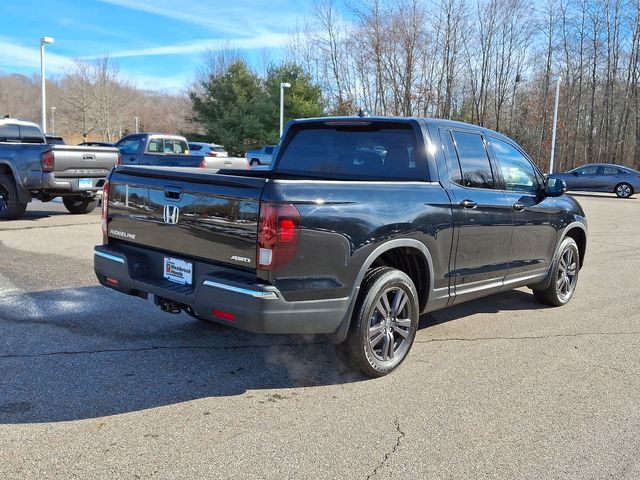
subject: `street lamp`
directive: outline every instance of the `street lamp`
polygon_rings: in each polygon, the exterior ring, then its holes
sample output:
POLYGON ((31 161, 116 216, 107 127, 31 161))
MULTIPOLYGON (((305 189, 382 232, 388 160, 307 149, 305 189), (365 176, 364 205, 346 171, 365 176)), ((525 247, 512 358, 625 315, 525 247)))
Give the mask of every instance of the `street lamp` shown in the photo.
POLYGON ((286 88, 290 88, 291 84, 286 82, 282 82, 281 84, 280 82, 280 137, 282 137, 283 130, 284 116, 284 89, 286 88))
POLYGON ((54 38, 45 36, 40 39, 41 75, 41 101, 42 125, 43 133, 46 133, 46 99, 45 76, 45 68, 44 51, 45 53, 44 44, 54 44, 54 38))
POLYGON ((55 134, 55 117, 56 107, 54 106, 50 108, 51 112, 51 132, 54 136, 55 134))
POLYGON ((553 119, 552 138, 551 147, 550 162, 549 173, 552 174, 554 170, 555 146, 556 138, 557 120, 558 112, 559 94, 561 78, 560 76, 554 76, 551 80, 556 82, 556 91, 554 112, 553 119))

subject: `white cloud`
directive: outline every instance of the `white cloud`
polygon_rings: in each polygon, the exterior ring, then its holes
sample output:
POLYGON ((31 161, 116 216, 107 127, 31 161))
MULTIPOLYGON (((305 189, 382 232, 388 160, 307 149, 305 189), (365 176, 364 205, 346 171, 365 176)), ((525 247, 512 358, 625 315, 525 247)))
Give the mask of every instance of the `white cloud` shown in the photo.
MULTIPOLYGON (((40 51, 39 47, 28 47, 10 42, 0 38, 0 65, 7 67, 29 67, 39 70, 40 64, 40 51)), ((63 73, 74 65, 73 59, 53 53, 45 46, 45 52, 46 68, 48 72, 58 74, 63 73)))
MULTIPOLYGON (((138 57, 143 56, 172 55, 176 55, 198 53, 208 50, 219 50, 227 48, 248 49, 275 48, 280 48, 285 46, 289 40, 289 35, 285 34, 265 32, 249 38, 223 39, 205 39, 171 45, 167 45, 155 47, 117 51, 109 53, 110 58, 138 57)), ((88 56, 82 58, 87 59, 97 58, 100 56, 88 56)))

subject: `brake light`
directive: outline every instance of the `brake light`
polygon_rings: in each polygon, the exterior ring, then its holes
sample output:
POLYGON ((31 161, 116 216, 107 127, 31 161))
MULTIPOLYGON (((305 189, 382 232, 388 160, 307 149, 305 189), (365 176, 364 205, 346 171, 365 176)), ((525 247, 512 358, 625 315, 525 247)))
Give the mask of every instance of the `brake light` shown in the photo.
POLYGON ((207 168, 208 166, 208 165, 205 159, 203 158, 204 159, 200 162, 199 167, 202 168, 207 168))
POLYGON ((258 235, 258 268, 274 271, 290 262, 295 257, 301 226, 301 218, 299 212, 293 204, 287 204, 263 203, 261 207, 258 235))
POLYGON ((103 237, 103 244, 107 245, 108 241, 108 234, 107 230, 108 216, 108 207, 110 186, 109 181, 106 181, 103 186, 102 198, 101 213, 101 225, 103 237))
POLYGON ((53 151, 49 150, 42 153, 41 160, 42 172, 53 172, 55 164, 55 159, 53 151))
POLYGON ((123 163, 122 158, 122 154, 120 153, 118 153, 118 156, 117 165, 122 165, 123 163))
POLYGON ((209 151, 207 152, 207 156, 209 156, 215 157, 219 154, 217 152, 209 151))

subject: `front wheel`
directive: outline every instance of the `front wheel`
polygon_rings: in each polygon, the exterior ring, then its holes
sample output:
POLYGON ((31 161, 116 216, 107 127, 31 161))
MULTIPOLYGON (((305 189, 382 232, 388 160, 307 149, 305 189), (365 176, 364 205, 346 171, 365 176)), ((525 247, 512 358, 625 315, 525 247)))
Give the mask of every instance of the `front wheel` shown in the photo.
POLYGON ((413 343, 417 330, 419 314, 418 309, 418 296, 413 282, 404 272, 388 267, 379 267, 368 272, 363 281, 358 301, 346 340, 339 347, 342 355, 351 366, 359 368, 367 375, 373 377, 384 376, 398 367, 406 357, 413 343))
POLYGON ((250 165, 251 167, 260 166, 260 161, 256 159, 252 159, 250 162, 250 165))
POLYGON ((621 183, 616 186, 614 191, 619 198, 628 198, 632 196, 633 194, 633 188, 630 184, 626 183, 621 183))
POLYGON ((27 204, 19 201, 16 185, 13 179, 9 176, 0 174, 0 219, 5 220, 10 220, 17 219, 23 216, 25 212, 27 204))
POLYGON ((551 280, 549 286, 543 290, 534 289, 533 293, 536 299, 541 303, 553 306, 562 306, 569 302, 573 295, 577 285, 580 262, 579 250, 575 241, 571 237, 567 237, 561 242, 559 254, 557 258, 552 265, 551 274, 551 280))
POLYGON ((97 200, 95 199, 78 195, 72 196, 63 196, 63 203, 68 211, 73 214, 86 214, 92 212, 95 208, 97 204, 97 200))

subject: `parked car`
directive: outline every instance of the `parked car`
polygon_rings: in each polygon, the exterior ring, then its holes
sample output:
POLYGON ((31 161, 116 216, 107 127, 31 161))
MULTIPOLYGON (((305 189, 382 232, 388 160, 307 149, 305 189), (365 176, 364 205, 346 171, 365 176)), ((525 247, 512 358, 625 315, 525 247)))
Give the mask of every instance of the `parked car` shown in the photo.
POLYGON ((56 145, 64 145, 66 144, 63 138, 60 136, 53 135, 49 134, 45 134, 45 139, 47 144, 56 145))
POLYGON ((230 157, 224 148, 224 146, 211 143, 195 142, 189 142, 189 151, 191 155, 203 155, 208 168, 217 169, 249 169, 249 164, 246 158, 242 157, 230 157))
POLYGON ((263 165, 271 165, 272 161, 274 157, 277 152, 277 146, 273 145, 266 145, 261 148, 257 150, 251 150, 246 152, 245 156, 249 162, 251 167, 263 165))
POLYGON ((416 336, 419 314, 505 290, 528 286, 540 302, 560 307, 572 299, 585 255, 587 232, 585 214, 576 200, 566 195, 563 180, 546 179, 520 147, 509 138, 485 128, 444 120, 373 117, 361 118, 340 117, 291 121, 283 138, 283 148, 271 170, 227 171, 220 173, 170 171, 117 166, 106 184, 103 214, 103 244, 95 247, 94 268, 101 285, 141 298, 151 294, 161 309, 256 332, 286 334, 327 334, 350 363, 373 377, 392 372, 405 358, 416 336))
POLYGON ((629 198, 636 192, 640 191, 640 172, 625 166, 613 164, 588 164, 574 169, 564 173, 556 173, 548 175, 549 178, 555 178, 562 179, 567 185, 568 191, 608 192, 614 193, 621 198, 629 198))
POLYGON ((203 155, 206 157, 228 157, 228 153, 225 149, 224 146, 213 143, 195 142, 190 142, 188 145, 190 154, 195 155, 203 155))
POLYGON ((197 167, 206 168, 207 165, 202 155, 197 156, 189 155, 187 140, 182 136, 146 133, 126 135, 115 144, 121 154, 121 163, 125 165, 150 165, 170 167, 197 167))
POLYGON ((111 147, 115 146, 115 144, 111 142, 90 141, 86 141, 88 142, 83 142, 78 145, 83 146, 94 146, 111 147))
POLYGON ((108 172, 117 163, 119 154, 116 148, 107 148, 71 146, 46 143, 45 137, 37 124, 12 118, 0 118, 0 219, 6 220, 19 218, 24 214, 27 204, 34 198, 46 202, 61 196, 65 206, 70 213, 78 214, 89 213, 95 208, 108 172))

